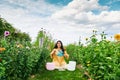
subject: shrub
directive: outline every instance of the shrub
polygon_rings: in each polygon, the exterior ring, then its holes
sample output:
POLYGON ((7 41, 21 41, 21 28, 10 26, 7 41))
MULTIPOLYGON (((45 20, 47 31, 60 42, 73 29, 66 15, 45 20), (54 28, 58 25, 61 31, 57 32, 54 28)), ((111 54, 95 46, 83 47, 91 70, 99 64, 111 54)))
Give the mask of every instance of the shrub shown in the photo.
POLYGON ((84 70, 88 72, 91 78, 95 80, 119 80, 120 78, 120 63, 119 65, 120 61, 120 43, 113 42, 106 40, 106 38, 103 32, 101 35, 101 41, 98 41, 95 35, 94 34, 91 38, 90 36, 90 41, 88 41, 87 46, 85 46, 71 45, 67 46, 67 50, 71 57, 71 60, 76 60, 78 64, 80 63, 83 67, 84 70))
POLYGON ((41 69, 42 66, 43 68, 43 63, 44 65, 46 59, 47 59, 49 51, 47 48, 42 48, 31 46, 33 45, 29 42, 23 42, 22 44, 14 42, 10 41, 12 42, 7 42, 7 40, 0 40, 2 41, 1 44, 3 46, 7 49, 1 54, 0 53, 0 58, 2 58, 2 63, 0 63, 1 67, 0 65, 0 71, 1 69, 0 73, 1 77, 0 77, 1 79, 14 80, 25 80, 32 74, 34 74, 40 71, 41 69))

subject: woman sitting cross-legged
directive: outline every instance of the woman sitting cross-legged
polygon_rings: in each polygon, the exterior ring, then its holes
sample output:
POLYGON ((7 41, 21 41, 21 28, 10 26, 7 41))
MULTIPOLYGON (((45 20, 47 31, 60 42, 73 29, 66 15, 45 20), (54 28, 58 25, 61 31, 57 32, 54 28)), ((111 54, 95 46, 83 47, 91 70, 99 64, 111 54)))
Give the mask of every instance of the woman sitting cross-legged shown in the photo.
POLYGON ((66 67, 66 63, 64 58, 67 58, 68 60, 69 56, 66 51, 63 47, 63 45, 61 41, 59 41, 61 40, 57 41, 54 48, 50 54, 50 56, 53 60, 54 65, 55 63, 55 68, 60 70, 64 70, 66 67))

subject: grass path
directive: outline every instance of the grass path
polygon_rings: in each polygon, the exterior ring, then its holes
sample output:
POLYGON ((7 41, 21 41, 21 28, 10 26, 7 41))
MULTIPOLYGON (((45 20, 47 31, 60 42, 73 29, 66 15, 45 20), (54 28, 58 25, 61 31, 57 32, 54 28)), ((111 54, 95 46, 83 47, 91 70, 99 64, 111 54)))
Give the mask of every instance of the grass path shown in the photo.
POLYGON ((31 76, 28 80, 87 80, 88 77, 83 74, 85 73, 81 70, 77 68, 76 69, 75 71, 67 71, 69 70, 62 71, 54 70, 52 71, 44 70, 41 72, 37 74, 31 76))

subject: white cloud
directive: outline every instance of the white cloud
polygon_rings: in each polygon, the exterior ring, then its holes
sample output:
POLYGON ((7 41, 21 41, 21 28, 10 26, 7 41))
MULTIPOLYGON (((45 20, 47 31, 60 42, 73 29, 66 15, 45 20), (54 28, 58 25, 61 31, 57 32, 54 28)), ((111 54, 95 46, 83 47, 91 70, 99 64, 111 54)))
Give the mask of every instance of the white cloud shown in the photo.
POLYGON ((21 31, 29 33, 33 40, 34 39, 35 41, 35 36, 36 38, 38 32, 41 28, 42 27, 47 28, 45 27, 49 27, 47 25, 49 22, 49 18, 48 14, 51 15, 54 11, 58 9, 60 7, 56 7, 53 5, 51 5, 47 3, 42 0, 36 2, 32 1, 18 0, 8 0, 8 2, 7 0, 5 4, 4 2, 1 6, 0 4, 0 15, 13 25, 15 27, 18 29, 22 30, 21 31), (10 5, 7 5, 8 4, 10 5), (23 7, 25 8, 22 8, 23 7))
MULTIPOLYGON (((120 23, 120 11, 110 11, 106 10, 109 8, 106 6, 101 6, 98 4, 98 0, 73 0, 73 1, 63 8, 62 10, 58 11, 52 15, 52 18, 59 20, 61 21, 59 22, 63 21, 67 24, 75 24, 78 26, 72 26, 76 28, 76 29, 80 28, 83 29, 85 28, 84 32, 90 28, 91 29, 95 29, 99 31, 107 31, 105 30, 110 31, 108 30, 112 28, 109 27, 114 27, 113 25, 115 25, 119 23, 120 23), (92 12, 92 10, 100 10, 101 12, 102 13, 98 14, 97 15, 92 12), (92 26, 88 28, 88 25, 90 25, 92 26), (80 26, 82 27, 77 27, 80 26), (81 26, 82 25, 84 26, 81 26)), ((114 34, 116 30, 118 33, 118 31, 115 27, 114 29, 114 34)), ((90 33, 90 32, 91 31, 87 32, 90 33)))
POLYGON ((58 22, 63 22, 63 21, 67 23, 65 24, 69 24, 70 23, 79 25, 80 24, 85 24, 87 25, 92 24, 97 26, 99 26, 95 24, 104 23, 105 23, 105 19, 104 21, 103 17, 106 17, 107 21, 109 18, 110 17, 112 16, 109 16, 109 12, 107 12, 106 16, 105 13, 108 8, 107 6, 101 6, 98 4, 98 0, 74 0, 66 6, 61 10, 58 11, 52 15, 52 18, 55 19, 62 20, 58 22), (101 14, 99 15, 94 14, 92 11, 93 10, 97 10, 101 11, 101 14))
POLYGON ((105 31, 111 35, 112 35, 119 32, 120 20, 119 15, 120 17, 120 11, 110 11, 106 10, 109 8, 106 6, 101 6, 98 4, 98 0, 74 0, 64 7, 60 7, 47 3, 43 0, 38 0, 37 2, 28 0, 7 0, 7 2, 3 4, 0 5, 0 15, 4 18, 14 26, 24 32, 25 32, 29 33, 33 40, 37 36, 37 32, 43 27, 44 28, 52 34, 53 38, 58 40, 59 39, 63 41, 63 43, 67 44, 72 42, 72 43, 79 40, 79 36, 81 36, 82 40, 82 42, 85 42, 85 38, 90 36, 92 34, 92 30, 94 29, 98 31, 98 32, 105 31), (97 15, 92 12, 92 10, 97 10, 101 11, 101 13, 97 15))
POLYGON ((20 8, 25 10, 23 11, 26 11, 28 13, 35 13, 44 14, 48 14, 53 12, 57 10, 56 9, 60 8, 53 5, 51 5, 45 2, 45 0, 39 0, 33 1, 35 0, 31 1, 33 0, 29 1, 31 0, 6 0, 6 3, 3 4, 6 4, 6 6, 11 7, 15 9, 19 8, 20 10, 20 8), (8 4, 9 5, 7 5, 7 4, 8 4), (46 13, 47 12, 49 13, 46 13))

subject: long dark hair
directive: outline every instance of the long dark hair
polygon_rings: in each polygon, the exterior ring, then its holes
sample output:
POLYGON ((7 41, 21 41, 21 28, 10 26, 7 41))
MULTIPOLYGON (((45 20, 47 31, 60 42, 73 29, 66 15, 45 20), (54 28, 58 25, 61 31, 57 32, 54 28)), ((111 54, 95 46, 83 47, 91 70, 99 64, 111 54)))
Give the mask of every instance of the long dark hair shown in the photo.
POLYGON ((63 54, 65 50, 64 49, 62 41, 58 40, 55 45, 54 48, 55 49, 59 48, 58 47, 57 45, 59 41, 61 44, 61 48, 60 46, 61 50, 62 48, 63 54))

